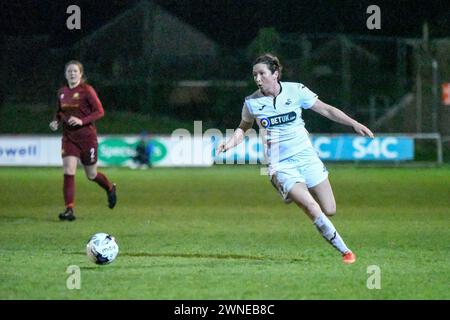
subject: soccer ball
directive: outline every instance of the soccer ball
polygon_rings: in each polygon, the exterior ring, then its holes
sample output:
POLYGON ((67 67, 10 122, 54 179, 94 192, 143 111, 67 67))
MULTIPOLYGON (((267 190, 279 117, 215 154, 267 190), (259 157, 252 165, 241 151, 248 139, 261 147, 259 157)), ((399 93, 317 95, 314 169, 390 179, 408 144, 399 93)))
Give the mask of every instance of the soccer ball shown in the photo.
POLYGON ((90 260, 97 264, 102 265, 108 264, 113 262, 116 258, 118 254, 119 250, 118 244, 116 242, 114 237, 106 233, 96 233, 91 237, 87 243, 86 251, 88 256, 90 260))

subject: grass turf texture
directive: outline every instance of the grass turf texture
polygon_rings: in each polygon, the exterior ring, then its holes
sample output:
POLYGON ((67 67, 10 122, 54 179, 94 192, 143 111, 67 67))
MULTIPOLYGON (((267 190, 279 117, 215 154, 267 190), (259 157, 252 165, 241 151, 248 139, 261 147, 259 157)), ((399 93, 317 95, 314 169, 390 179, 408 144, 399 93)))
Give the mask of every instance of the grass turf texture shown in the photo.
POLYGON ((354 265, 344 265, 338 252, 322 239, 307 217, 294 205, 284 205, 265 176, 261 176, 257 166, 217 166, 207 169, 154 169, 145 171, 107 168, 102 169, 118 186, 118 204, 114 210, 107 209, 106 194, 95 183, 89 182, 79 169, 76 180, 76 222, 58 222, 57 214, 62 211, 62 168, 0 168, 0 299, 450 299, 448 283, 450 271, 449 257, 450 169, 446 167, 437 169, 330 167, 330 178, 336 196, 338 212, 332 221, 358 259, 354 265), (85 253, 85 245, 90 236, 97 232, 109 232, 117 238, 120 250, 117 260, 110 265, 98 266, 88 260, 85 253), (66 284, 69 274, 65 271, 69 265, 78 265, 81 271, 81 290, 68 290, 66 284), (368 289, 366 285, 371 273, 367 273, 367 267, 375 264, 381 269, 381 289, 368 289))

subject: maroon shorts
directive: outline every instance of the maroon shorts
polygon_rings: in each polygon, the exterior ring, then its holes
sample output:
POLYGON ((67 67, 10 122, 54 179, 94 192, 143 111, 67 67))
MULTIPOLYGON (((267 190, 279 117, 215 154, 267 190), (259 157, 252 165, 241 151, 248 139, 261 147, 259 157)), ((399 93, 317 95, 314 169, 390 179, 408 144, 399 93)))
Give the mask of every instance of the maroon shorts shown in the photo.
POLYGON ((79 141, 75 142, 67 137, 63 136, 62 141, 62 148, 61 153, 62 157, 70 156, 74 156, 80 159, 83 165, 92 165, 96 163, 98 158, 97 152, 98 150, 98 142, 96 136, 89 138, 84 141, 79 141))

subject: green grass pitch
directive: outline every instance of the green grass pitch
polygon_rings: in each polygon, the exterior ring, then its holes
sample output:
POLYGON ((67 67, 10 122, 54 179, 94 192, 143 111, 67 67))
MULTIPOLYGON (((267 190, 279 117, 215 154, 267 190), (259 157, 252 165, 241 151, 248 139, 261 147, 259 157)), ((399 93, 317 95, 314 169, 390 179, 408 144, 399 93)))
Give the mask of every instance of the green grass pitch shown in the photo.
POLYGON ((198 168, 135 170, 108 168, 101 169, 118 185, 118 204, 114 210, 107 209, 106 194, 96 184, 88 181, 80 168, 76 180, 76 222, 60 222, 56 216, 62 209, 62 168, 0 168, 0 299, 276 299, 450 299, 450 168, 362 168, 330 166, 330 178, 337 201, 337 215, 331 219, 358 259, 354 265, 344 265, 338 252, 323 240, 304 213, 294 205, 284 205, 268 180, 256 166, 219 166, 211 168, 198 168), (116 237, 120 248, 118 258, 111 265, 97 266, 88 260, 85 253, 85 245, 89 237, 96 232, 108 232, 116 237), (67 268, 73 264, 80 268, 81 289, 67 289, 67 268), (367 283, 374 283, 370 266, 379 266, 381 288, 368 289, 367 283))

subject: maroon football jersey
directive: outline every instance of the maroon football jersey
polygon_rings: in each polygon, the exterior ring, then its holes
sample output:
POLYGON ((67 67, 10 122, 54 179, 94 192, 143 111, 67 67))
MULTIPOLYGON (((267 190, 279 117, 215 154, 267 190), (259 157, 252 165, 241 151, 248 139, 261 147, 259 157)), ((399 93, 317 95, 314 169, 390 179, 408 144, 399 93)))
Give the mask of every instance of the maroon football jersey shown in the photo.
POLYGON ((104 116, 104 109, 93 87, 87 84, 81 84, 72 89, 67 86, 60 88, 58 92, 58 107, 56 115, 56 119, 62 123, 63 135, 74 141, 82 141, 89 137, 96 136, 96 130, 94 122, 104 116), (70 126, 67 122, 72 115, 82 120, 82 126, 70 126))

